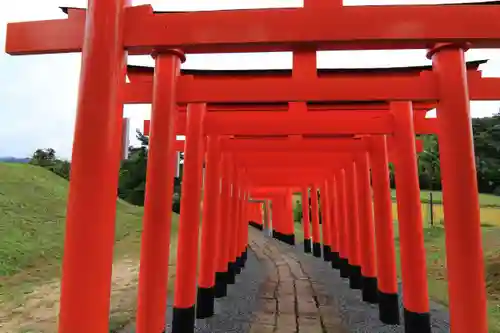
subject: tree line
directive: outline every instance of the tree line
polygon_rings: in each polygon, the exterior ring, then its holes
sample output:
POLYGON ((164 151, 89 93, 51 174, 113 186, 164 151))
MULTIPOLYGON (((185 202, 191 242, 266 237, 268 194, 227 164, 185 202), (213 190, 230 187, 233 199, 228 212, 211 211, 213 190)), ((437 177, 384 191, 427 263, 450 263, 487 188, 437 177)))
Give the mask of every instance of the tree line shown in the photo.
MULTIPOLYGON (((479 192, 500 195, 500 113, 490 117, 472 119, 472 125, 474 136, 475 154, 479 192)), ((140 206, 144 204, 149 138, 138 130, 136 136, 140 143, 140 147, 129 147, 127 160, 122 161, 119 176, 118 196, 129 203, 140 206)), ((420 137, 423 141, 424 151, 419 154, 418 161, 419 182, 421 190, 441 190, 441 173, 439 159, 439 144, 436 135, 427 135, 420 137)), ((54 149, 36 149, 29 163, 43 167, 66 179, 70 178, 70 162, 58 159, 54 149)), ((182 172, 182 167, 180 177, 174 179, 173 211, 180 212, 180 203, 182 172)), ((391 186, 395 187, 394 168, 390 164, 390 174, 391 186)))
MULTIPOLYGON (((500 114, 496 114, 491 117, 479 118, 472 119, 473 139, 479 192, 500 195, 500 114)), ((423 143, 424 151, 418 155, 418 167, 420 188, 424 190, 441 190, 441 171, 439 159, 439 145, 437 135, 426 135, 421 137, 423 143)), ((394 169, 391 164, 390 180, 391 178, 391 185, 394 189, 395 184, 394 177, 394 169)))

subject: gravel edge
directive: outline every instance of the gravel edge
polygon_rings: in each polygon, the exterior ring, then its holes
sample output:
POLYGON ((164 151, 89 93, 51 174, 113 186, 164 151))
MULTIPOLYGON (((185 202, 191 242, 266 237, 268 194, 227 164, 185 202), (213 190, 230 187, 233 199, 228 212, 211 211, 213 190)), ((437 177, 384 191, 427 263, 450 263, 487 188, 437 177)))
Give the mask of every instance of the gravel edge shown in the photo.
MULTIPOLYGON (((278 242, 282 250, 293 254, 296 260, 301 261, 302 267, 312 280, 321 285, 323 290, 333 299, 337 306, 343 322, 348 329, 354 333, 365 333, 374 332, 385 333, 404 332, 404 323, 398 326, 386 325, 380 322, 378 318, 378 306, 369 304, 362 301, 360 291, 355 291, 349 288, 348 280, 340 278, 339 272, 331 268, 330 264, 326 262, 321 258, 316 258, 303 252, 303 244, 298 244, 294 247, 278 242)), ((430 306, 432 329, 432 333, 444 333, 450 331, 449 316, 447 308, 431 301, 430 306)), ((402 292, 400 283, 400 312, 401 320, 403 320, 402 292)))

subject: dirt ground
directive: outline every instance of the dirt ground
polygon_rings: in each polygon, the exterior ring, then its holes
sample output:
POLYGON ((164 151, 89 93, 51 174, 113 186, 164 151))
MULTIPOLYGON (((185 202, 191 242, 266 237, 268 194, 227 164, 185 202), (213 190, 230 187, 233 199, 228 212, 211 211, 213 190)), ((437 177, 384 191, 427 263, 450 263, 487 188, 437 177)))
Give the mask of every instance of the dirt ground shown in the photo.
MULTIPOLYGON (((57 319, 59 308, 60 280, 55 280, 35 287, 30 293, 23 295, 22 300, 13 304, 3 304, 0 308, 0 333, 52 333, 57 331, 57 319)), ((124 257, 113 264, 113 270, 110 326, 116 328, 129 322, 135 314, 135 305, 137 293, 137 284, 139 264, 137 260, 124 257)))

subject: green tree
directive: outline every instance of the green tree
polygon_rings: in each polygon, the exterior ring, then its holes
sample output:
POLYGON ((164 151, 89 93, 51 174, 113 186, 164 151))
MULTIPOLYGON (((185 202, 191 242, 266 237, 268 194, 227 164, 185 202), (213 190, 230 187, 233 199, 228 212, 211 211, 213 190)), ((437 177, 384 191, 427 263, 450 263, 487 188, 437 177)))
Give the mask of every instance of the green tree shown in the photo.
POLYGON ((51 148, 47 148, 43 149, 37 149, 33 154, 28 164, 36 165, 45 168, 62 177, 69 180, 70 176, 70 165, 69 161, 58 159, 56 156, 56 151, 51 148))
MULTIPOLYGON (((141 206, 144 205, 148 156, 149 137, 138 130, 136 132, 136 137, 139 141, 141 145, 140 147, 129 147, 128 151, 129 153, 128 158, 122 162, 119 177, 119 184, 118 193, 119 197, 132 204, 141 206)), ((173 191, 177 194, 173 196, 173 211, 180 213, 180 202, 181 178, 174 178, 174 186, 173 191)), ((183 157, 181 154, 181 160, 183 157)))
POLYGON ((500 194, 500 114, 496 114, 495 116, 489 117, 473 119, 472 124, 474 139, 476 163, 476 166, 478 178, 478 184, 480 192, 500 194))
POLYGON ((439 148, 437 139, 436 135, 426 135, 420 137, 423 141, 423 146, 424 150, 419 154, 418 159, 419 180, 421 189, 436 190, 441 190, 441 173, 439 157, 439 148))
POLYGON ((49 166, 54 164, 56 160, 56 153, 54 149, 50 148, 45 148, 43 149, 37 149, 33 154, 29 163, 35 165, 41 166, 44 167, 49 166))

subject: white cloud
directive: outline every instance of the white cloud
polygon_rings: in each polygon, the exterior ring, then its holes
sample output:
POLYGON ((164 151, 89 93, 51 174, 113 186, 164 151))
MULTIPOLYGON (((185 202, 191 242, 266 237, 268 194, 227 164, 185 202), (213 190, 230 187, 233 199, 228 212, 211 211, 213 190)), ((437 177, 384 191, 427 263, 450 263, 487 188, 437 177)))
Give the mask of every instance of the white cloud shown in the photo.
MULTIPOLYGON (((53 147, 62 156, 69 157, 71 153, 80 61, 80 54, 63 54, 36 56, 13 57, 0 52, 0 121, 3 125, 0 134, 0 155, 27 156, 39 147, 53 147)), ((376 67, 405 66, 430 64, 423 50, 405 50, 403 51, 360 51, 322 52, 318 53, 318 66, 343 68, 348 67, 376 67)), ((0 44, 5 44, 5 23, 12 22, 60 18, 65 17, 57 6, 86 7, 86 0, 17 0, 15 1, 0 1, 0 44)), ((184 68, 291 68, 292 60, 290 53, 263 53, 261 54, 235 54, 189 55, 184 68)), ((301 0, 182 0, 155 0, 151 1, 135 0, 134 5, 152 3, 155 9, 175 11, 275 7, 297 7, 303 5, 301 0)), ((472 50, 467 53, 467 60, 493 59, 481 68, 485 76, 500 76, 500 50, 472 50)), ((145 105, 134 105, 125 107, 125 116, 131 118, 131 136, 135 136, 135 128, 142 128, 142 120, 149 118, 150 107, 145 105)), ((454 3, 463 1, 443 0, 439 1, 431 0, 410 1, 396 0, 346 0, 344 5, 405 4, 454 3)), ((486 116, 499 111, 500 102, 473 102, 472 107, 473 116, 486 116)), ((148 57, 130 57, 129 62, 133 64, 152 65, 152 60, 148 57)))

